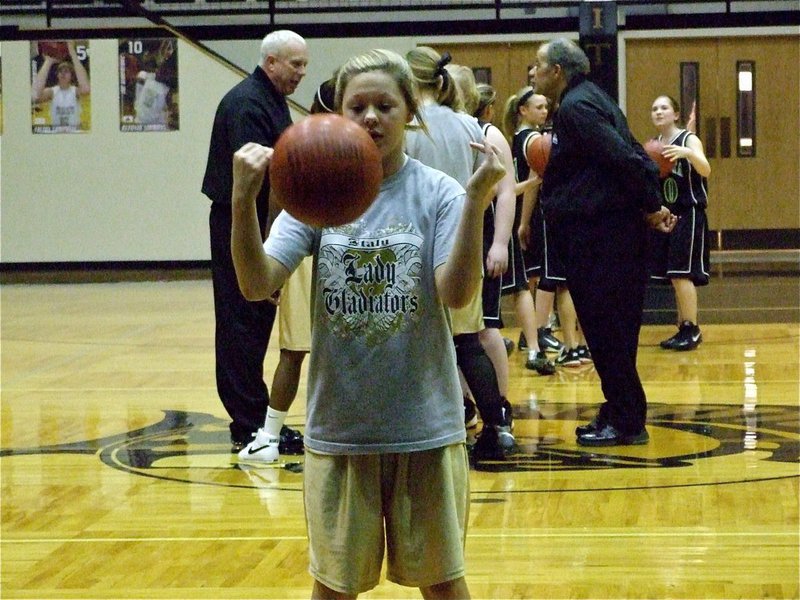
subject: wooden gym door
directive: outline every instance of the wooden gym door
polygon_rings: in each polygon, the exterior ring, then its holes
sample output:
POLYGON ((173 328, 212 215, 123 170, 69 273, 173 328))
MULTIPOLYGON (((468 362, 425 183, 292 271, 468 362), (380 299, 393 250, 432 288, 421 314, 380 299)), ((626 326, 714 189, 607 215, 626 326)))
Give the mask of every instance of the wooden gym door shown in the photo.
POLYGON ((699 102, 698 134, 704 145, 712 167, 709 183, 709 219, 711 228, 717 230, 746 229, 783 229, 800 227, 800 193, 798 167, 800 163, 800 83, 798 69, 800 62, 800 38, 795 36, 686 39, 630 39, 626 41, 627 116, 635 136, 643 141, 656 135, 650 117, 650 108, 656 96, 667 93, 681 102, 681 74, 688 67, 696 70, 699 102), (747 148, 740 149, 739 72, 742 65, 752 65, 752 84, 754 103, 753 156, 739 155, 748 152, 747 148))

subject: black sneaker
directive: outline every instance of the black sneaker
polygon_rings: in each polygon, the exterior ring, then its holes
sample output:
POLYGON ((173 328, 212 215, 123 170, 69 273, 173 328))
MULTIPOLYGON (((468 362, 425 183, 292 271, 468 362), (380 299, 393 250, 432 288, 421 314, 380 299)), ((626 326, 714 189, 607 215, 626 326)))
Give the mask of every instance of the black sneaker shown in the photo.
POLYGON ((245 448, 249 442, 245 442, 241 440, 237 440, 231 439, 231 453, 238 454, 241 450, 245 448))
POLYGON ((552 334, 552 330, 548 327, 537 328, 539 349, 545 352, 558 353, 564 348, 564 344, 552 334))
POLYGON ((511 403, 505 398, 503 398, 502 412, 503 418, 503 425, 508 427, 509 431, 513 430, 513 409, 511 403))
POLYGON ((598 417, 594 417, 590 422, 584 425, 577 426, 575 430, 576 436, 579 436, 602 429, 605 426, 600 422, 598 417))
POLYGON ((503 337, 503 341, 506 349, 507 355, 510 356, 513 352, 515 348, 515 345, 513 341, 507 338, 503 337))
POLYGON ((304 439, 302 434, 297 430, 292 429, 286 426, 283 426, 280 431, 279 452, 282 454, 296 455, 303 454, 304 450, 304 439))
POLYGON ((681 323, 677 337, 671 348, 677 351, 687 351, 695 349, 702 341, 702 335, 699 326, 687 320, 681 323))
POLYGON ((255 435, 255 432, 249 434, 245 434, 245 437, 241 437, 241 434, 236 436, 235 437, 232 433, 230 437, 231 445, 231 453, 238 453, 248 445, 252 440, 255 435))
POLYGON ((556 366, 569 367, 576 367, 581 365, 581 360, 577 349, 568 349, 565 347, 559 354, 555 361, 556 366))
POLYGON ((534 370, 541 375, 553 375, 556 371, 555 366, 547 357, 544 351, 538 351, 534 358, 528 358, 525 365, 526 369, 534 370))
POLYGON ((468 429, 472 429, 476 427, 478 422, 477 412, 475 402, 470 398, 464 395, 463 399, 464 407, 464 417, 465 427, 468 429))
POLYGON ((669 350, 674 349, 674 345, 678 340, 680 336, 680 328, 679 331, 669 338, 661 341, 659 345, 662 349, 669 350))
POLYGON ((582 434, 578 434, 576 440, 578 445, 585 446, 608 446, 641 445, 649 443, 649 434, 644 427, 639 432, 631 434, 624 434, 611 425, 607 424, 605 426, 582 434))
POLYGON ((526 338, 523 331, 522 333, 521 331, 518 341, 517 346, 518 350, 523 351, 528 349, 528 346, 526 338))
MULTIPOLYGON (((472 447, 470 453, 470 462, 474 464, 483 460, 505 460, 506 456, 506 452, 500 442, 497 427, 485 426, 477 437, 476 443, 472 447)), ((505 442, 509 441, 504 434, 505 442)), ((511 436, 512 441, 514 436, 511 436)), ((511 435, 509 431, 508 435, 511 435)))
POLYGON ((589 364, 593 363, 592 355, 587 345, 580 345, 576 347, 581 364, 589 364))

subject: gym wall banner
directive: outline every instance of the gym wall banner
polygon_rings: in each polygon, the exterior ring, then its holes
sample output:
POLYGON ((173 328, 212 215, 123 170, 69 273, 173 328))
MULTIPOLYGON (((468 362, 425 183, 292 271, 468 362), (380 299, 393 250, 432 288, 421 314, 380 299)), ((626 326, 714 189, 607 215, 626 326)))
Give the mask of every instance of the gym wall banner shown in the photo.
POLYGON ((127 38, 118 40, 119 76, 120 130, 124 132, 163 131, 177 131, 179 126, 177 38, 127 38))
POLYGON ((32 91, 32 130, 34 134, 45 133, 81 133, 91 131, 91 95, 89 55, 89 42, 85 40, 65 40, 63 41, 32 41, 30 47, 32 91))
POLYGON ((3 115, 2 92, 2 58, 0 55, 0 135, 2 135, 3 129, 3 115))

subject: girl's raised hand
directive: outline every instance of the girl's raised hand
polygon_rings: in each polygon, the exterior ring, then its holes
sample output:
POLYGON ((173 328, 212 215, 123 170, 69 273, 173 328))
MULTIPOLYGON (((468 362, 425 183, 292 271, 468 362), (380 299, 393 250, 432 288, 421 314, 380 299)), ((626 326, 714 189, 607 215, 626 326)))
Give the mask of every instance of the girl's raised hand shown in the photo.
POLYGON ((506 170, 503 164, 499 149, 489 142, 485 140, 483 144, 470 142, 470 146, 486 155, 485 159, 471 177, 467 183, 466 189, 468 197, 472 198, 485 203, 484 209, 491 200, 490 192, 495 184, 499 182, 505 174, 506 170))
POLYGON ((233 200, 255 200, 262 186, 268 165, 273 153, 273 149, 253 142, 248 142, 233 154, 233 200))

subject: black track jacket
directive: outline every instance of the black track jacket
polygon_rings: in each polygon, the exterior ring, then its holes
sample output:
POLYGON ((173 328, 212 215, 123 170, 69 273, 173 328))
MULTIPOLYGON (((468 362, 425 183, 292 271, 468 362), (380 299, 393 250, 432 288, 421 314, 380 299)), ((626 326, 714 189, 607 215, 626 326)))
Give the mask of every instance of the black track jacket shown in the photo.
POLYGON ((571 82, 563 92, 553 123, 553 137, 550 158, 544 175, 541 194, 542 204, 546 218, 556 220, 579 217, 591 217, 602 212, 637 209, 650 213, 660 210, 662 197, 658 177, 658 168, 631 133, 624 115, 615 102, 602 90, 583 76, 571 82))

